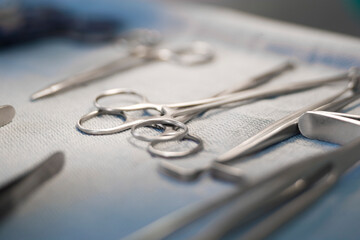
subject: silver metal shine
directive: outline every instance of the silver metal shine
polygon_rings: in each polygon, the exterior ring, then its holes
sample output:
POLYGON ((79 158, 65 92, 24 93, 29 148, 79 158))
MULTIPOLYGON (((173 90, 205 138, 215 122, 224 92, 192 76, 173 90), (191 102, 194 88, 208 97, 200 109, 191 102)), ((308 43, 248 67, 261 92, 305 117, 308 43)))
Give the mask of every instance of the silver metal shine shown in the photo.
MULTIPOLYGON (((360 116, 315 111, 306 113, 298 119, 301 128, 301 132, 313 139, 323 139, 337 143, 345 143, 345 145, 334 151, 309 158, 278 170, 263 178, 255 181, 251 181, 245 177, 238 181, 236 187, 227 193, 216 197, 206 202, 202 202, 170 214, 156 221, 126 238, 134 240, 149 239, 164 239, 185 226, 226 204, 231 204, 231 207, 217 214, 216 218, 202 229, 192 239, 202 240, 209 239, 222 239, 230 231, 250 223, 256 223, 242 235, 240 239, 252 240, 265 238, 303 211, 333 187, 342 175, 359 161, 360 149, 360 134, 355 139, 353 135, 349 136, 345 135, 335 135, 345 127, 353 130, 360 127, 356 120, 360 116), (317 128, 323 129, 320 131, 311 131, 317 128), (334 130, 334 126, 341 129, 334 130)), ((337 99, 323 106, 330 109, 343 106, 359 98, 359 91, 358 86, 359 76, 354 84, 350 84, 348 88, 352 94, 342 99, 337 99)))
POLYGON ((223 180, 239 182, 243 179, 244 171, 241 169, 233 167, 229 163, 236 161, 260 151, 272 145, 287 139, 299 133, 298 126, 299 119, 303 113, 313 110, 320 110, 337 111, 360 97, 358 84, 360 73, 353 74, 355 70, 349 70, 349 77, 350 81, 346 88, 342 89, 339 93, 333 95, 319 102, 303 108, 277 121, 247 140, 225 153, 218 157, 210 164, 201 168, 191 169, 186 169, 174 164, 170 163, 164 161, 160 162, 160 170, 168 175, 183 181, 191 181, 196 179, 203 173, 209 171, 213 177, 219 178, 223 180))
MULTIPOLYGON (((234 93, 228 93, 230 90, 223 91, 215 97, 194 101, 171 104, 156 104, 148 102, 147 99, 140 94, 128 89, 112 89, 98 96, 95 100, 95 105, 99 110, 88 114, 82 117, 77 124, 77 128, 81 131, 86 133, 95 135, 112 134, 127 130, 141 123, 143 127, 151 127, 154 125, 171 125, 162 120, 173 119, 181 123, 185 123, 202 113, 208 110, 220 107, 228 104, 279 96, 318 87, 329 83, 348 79, 348 73, 346 73, 329 78, 282 85, 282 86, 263 89, 254 89, 244 90, 238 86, 233 89, 234 93), (123 124, 113 128, 105 129, 86 129, 83 125, 84 122, 100 114, 113 114, 118 113, 122 115, 125 119, 123 124), (128 94, 139 96, 142 100, 140 103, 128 106, 118 106, 116 107, 104 106, 99 103, 99 100, 107 96, 119 95, 128 94), (127 112, 140 110, 148 111, 153 110, 158 111, 161 116, 146 116, 139 118, 133 118, 125 113, 127 112)), ((172 141, 181 140, 182 131, 175 132, 171 129, 179 127, 173 123, 172 128, 166 128, 163 134, 157 137, 157 141, 172 141)), ((154 145, 147 150, 156 156, 169 157, 172 153, 165 151, 158 151, 154 152, 154 145)), ((250 86, 254 87, 267 81, 259 81, 257 77, 250 80, 247 84, 241 85, 246 89, 250 86)), ((277 74, 271 71, 271 76, 277 75, 289 69, 289 67, 283 67, 277 68, 277 74)), ((184 151, 182 156, 187 156, 190 151, 184 151)), ((179 153, 175 155, 179 158, 179 153)))
POLYGON ((210 62, 214 59, 215 55, 210 45, 204 42, 195 42, 187 46, 177 49, 159 48, 160 40, 157 35, 160 33, 153 31, 144 31, 130 37, 130 42, 137 42, 134 44, 128 44, 129 47, 127 56, 105 64, 92 70, 75 75, 67 78, 38 91, 31 96, 31 100, 35 100, 53 95, 63 91, 68 90, 93 81, 105 78, 120 72, 132 69, 136 67, 158 61, 169 62, 185 66, 193 66, 203 64, 210 62))
MULTIPOLYGON (((165 108, 161 105, 155 105, 149 102, 146 97, 131 90, 127 89, 109 89, 95 98, 94 105, 99 109, 82 117, 76 125, 79 130, 88 134, 111 134, 123 131, 131 128, 136 123, 155 118, 152 116, 146 116, 141 119, 135 118, 127 114, 126 115, 127 110, 131 111, 140 110, 148 110, 150 109, 158 111, 162 117, 168 116, 170 112, 175 111, 184 107, 190 107, 213 102, 217 100, 222 96, 259 86, 269 81, 275 77, 287 71, 291 70, 296 66, 291 62, 287 61, 265 73, 255 77, 232 88, 220 92, 210 99, 206 99, 184 103, 176 104, 168 104, 165 108), (125 123, 115 128, 105 129, 88 129, 83 127, 83 123, 92 118, 104 114, 118 114, 125 118, 125 123), (99 101, 104 98, 116 95, 124 95, 122 94, 137 96, 140 100, 141 105, 137 104, 129 107, 115 107, 101 105, 99 101)), ((203 147, 203 141, 194 135, 183 140, 189 140, 194 142, 198 145, 192 149, 181 152, 160 151, 155 149, 155 146, 159 143, 150 144, 148 147, 148 151, 154 155, 169 158, 170 156, 177 157, 186 156, 200 151, 203 147)), ((162 140, 182 140, 181 136, 172 130, 172 128, 167 127, 162 137, 162 140)), ((177 119, 184 123, 189 121, 204 111, 201 109, 197 111, 178 118, 177 119)))

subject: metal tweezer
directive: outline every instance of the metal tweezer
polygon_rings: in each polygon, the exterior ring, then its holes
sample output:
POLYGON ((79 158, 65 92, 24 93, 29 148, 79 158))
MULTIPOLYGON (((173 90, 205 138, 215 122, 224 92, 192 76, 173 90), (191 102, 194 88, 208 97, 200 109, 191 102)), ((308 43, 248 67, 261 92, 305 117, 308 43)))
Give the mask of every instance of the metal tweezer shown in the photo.
POLYGON ((37 166, 30 170, 15 178, 6 184, 0 187, 0 219, 2 220, 15 208, 19 205, 31 194, 42 185, 60 172, 64 165, 64 154, 61 152, 57 152, 46 159, 37 166))

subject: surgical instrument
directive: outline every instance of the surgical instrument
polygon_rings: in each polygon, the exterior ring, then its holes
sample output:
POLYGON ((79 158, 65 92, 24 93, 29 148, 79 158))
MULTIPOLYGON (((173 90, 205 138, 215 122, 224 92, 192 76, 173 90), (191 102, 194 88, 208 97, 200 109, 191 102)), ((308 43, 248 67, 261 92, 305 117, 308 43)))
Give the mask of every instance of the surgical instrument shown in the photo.
POLYGON ((354 68, 349 70, 349 77, 351 80, 345 89, 342 90, 338 93, 319 102, 303 108, 277 121, 258 133, 232 149, 216 158, 210 165, 201 168, 191 169, 186 169, 166 161, 160 162, 160 170, 168 175, 184 181, 194 180, 206 171, 210 171, 213 176, 219 178, 232 181, 238 181, 242 179, 243 171, 233 167, 227 163, 234 161, 255 153, 267 147, 296 135, 299 133, 297 125, 300 116, 304 113, 311 110, 326 110, 335 111, 340 109, 350 103, 354 101, 360 97, 357 79, 360 75, 359 70, 354 68), (346 94, 350 93, 351 95, 342 99, 338 99, 346 94))
POLYGON ((273 87, 265 89, 252 89, 217 97, 183 103, 169 104, 157 104, 149 103, 147 99, 142 95, 131 90, 123 89, 115 89, 109 90, 97 97, 95 101, 95 105, 98 109, 82 117, 77 124, 77 128, 82 132, 95 135, 110 134, 117 133, 131 128, 131 132, 136 139, 145 140, 151 142, 148 147, 148 151, 154 155, 168 158, 175 157, 182 157, 196 152, 200 150, 203 144, 200 138, 190 135, 192 141, 197 145, 192 149, 181 152, 160 151, 154 147, 158 144, 165 141, 178 140, 188 137, 188 129, 184 123, 185 123, 204 111, 226 105, 227 104, 278 96, 285 94, 289 94, 321 86, 333 82, 348 79, 348 73, 346 73, 319 80, 304 81, 302 82, 283 85, 279 87, 273 87), (84 122, 99 115, 107 115, 105 114, 120 115, 125 119, 124 123, 116 127, 105 129, 88 129, 83 126, 84 122), (141 98, 142 102, 131 106, 115 107, 104 106, 99 103, 100 98, 121 94, 130 94, 135 95, 141 98), (136 129, 146 126, 151 127, 154 125, 162 125, 180 128, 178 131, 166 131, 162 134, 154 137, 144 136, 137 133, 136 129), (155 110, 159 112, 161 116, 148 116, 136 118, 127 117, 126 112, 137 110, 155 110))
MULTIPOLYGON (((200 203, 175 212, 149 225, 130 236, 126 239, 163 239, 176 231, 203 216, 226 204, 232 204, 231 208, 224 212, 199 234, 193 239, 218 239, 222 237, 229 231, 235 227, 242 226, 257 217, 262 216, 267 213, 273 213, 267 218, 258 224, 241 239, 262 239, 300 212, 322 195, 333 186, 342 174, 359 160, 360 148, 360 138, 357 138, 355 141, 339 149, 326 154, 315 156, 276 171, 269 175, 261 179, 255 181, 245 177, 239 178, 235 189, 204 203, 200 203), (276 208, 285 203, 284 207, 276 208)), ((347 97, 328 104, 336 108, 343 106, 359 98, 358 85, 359 77, 353 76, 355 83, 351 84, 354 89, 353 95, 347 97)), ((332 128, 322 132, 332 134, 332 128)), ((302 122, 304 118, 302 117, 298 121, 302 122)))
POLYGON ((5 217, 27 197, 44 183, 49 180, 53 177, 60 172, 63 167, 64 163, 64 154, 61 152, 56 152, 49 157, 43 161, 38 165, 30 170, 15 178, 3 186, 0 187, 0 218, 2 219, 5 217))
MULTIPOLYGON (((109 90, 103 93, 96 97, 95 101, 95 105, 99 108, 98 110, 88 114, 83 117, 77 124, 79 129, 84 132, 90 134, 109 134, 116 133, 118 130, 95 130, 87 129, 82 127, 82 123, 87 120, 98 115, 105 113, 110 113, 115 112, 115 114, 118 114, 118 111, 113 109, 113 108, 101 106, 98 102, 101 98, 115 95, 120 94, 125 94, 134 95, 143 100, 141 102, 148 102, 147 98, 131 90, 119 89, 114 90, 109 90)), ((289 70, 291 70, 295 67, 294 63, 288 61, 260 75, 254 77, 249 80, 235 86, 229 89, 220 92, 213 96, 213 97, 225 95, 229 93, 238 92, 246 89, 250 89, 265 83, 269 81, 273 78, 289 70)), ((129 117, 124 112, 122 115, 129 121, 129 117)))
MULTIPOLYGON (((345 146, 337 150, 317 157, 311 158, 287 168, 282 171, 283 178, 283 182, 288 184, 292 182, 295 184, 302 185, 302 193, 281 207, 243 236, 243 239, 260 239, 264 238, 280 227, 306 208, 333 187, 342 175, 359 161, 360 133, 360 116, 356 115, 332 112, 318 111, 308 111, 299 118, 299 129, 302 135, 309 138, 339 144, 345 146), (291 179, 290 175, 297 175, 298 179, 291 179)), ((237 210, 232 209, 231 214, 217 221, 212 225, 219 227, 216 231, 212 231, 209 225, 208 232, 204 231, 197 239, 206 239, 206 236, 221 236, 236 225, 232 224, 240 219, 239 215, 242 207, 239 201, 237 210), (221 227, 226 225, 226 229, 221 227)), ((276 184, 276 182, 271 181, 266 184, 271 188, 270 184, 276 184)), ((270 179, 276 178, 274 173, 270 179)))
MULTIPOLYGON (((250 90, 239 92, 241 90, 238 86, 234 89, 235 93, 201 100, 182 103, 170 104, 155 104, 149 103, 146 97, 134 91, 126 89, 111 89, 96 97, 95 102, 95 106, 99 109, 83 116, 77 123, 77 128, 84 133, 95 135, 110 134, 121 132, 131 128, 134 137, 151 142, 148 148, 149 152, 157 156, 168 157, 182 157, 196 152, 200 150, 202 146, 202 140, 194 136, 190 136, 190 140, 195 142, 196 146, 192 149, 181 152, 173 152, 161 151, 153 147, 158 143, 170 140, 177 140, 187 136, 188 130, 185 123, 204 111, 222 106, 226 104, 277 96, 283 94, 287 94, 312 88, 321 86, 321 85, 336 81, 344 80, 348 78, 348 73, 329 78, 291 84, 279 87, 273 87, 268 89, 250 90), (99 115, 107 115, 119 115, 125 119, 124 123, 116 127, 104 129, 90 129, 83 126, 83 123, 99 115), (122 94, 135 95, 141 99, 140 103, 131 106, 115 107, 105 106, 100 104, 99 100, 105 97, 122 94), (136 131, 139 127, 147 126, 151 127, 153 124, 169 126, 180 128, 180 131, 165 131, 161 136, 151 137, 139 135, 136 131), (147 116, 138 118, 134 118, 126 114, 127 111, 135 111, 137 110, 155 110, 159 112, 161 116, 147 116)), ((249 86, 248 83, 243 86, 249 86)))
MULTIPOLYGON (((360 147, 360 137, 352 141, 339 149, 328 153, 309 158, 303 161, 285 168, 254 184, 250 184, 243 193, 236 201, 235 205, 230 210, 225 212, 201 232, 195 239, 218 239, 222 237, 232 229, 240 226, 236 223, 243 223, 246 218, 258 209, 268 205, 274 198, 279 197, 290 187, 298 185, 297 189, 295 190, 298 194, 291 198, 286 197, 281 200, 282 206, 279 204, 270 209, 273 210, 279 208, 257 224, 242 236, 242 239, 261 239, 265 238, 298 214, 303 211, 311 204, 317 200, 336 184, 342 175, 359 161, 360 147)), ((331 136, 333 128, 328 128, 327 131, 331 136)), ((318 138, 317 134, 312 134, 313 137, 318 138)))
POLYGON ((11 122, 15 115, 15 110, 12 106, 8 105, 3 105, 5 106, 0 106, 0 127, 1 127, 11 122))
POLYGON ((185 66, 191 66, 208 63, 212 61, 214 57, 214 53, 210 46, 204 42, 195 42, 188 46, 172 50, 173 49, 161 48, 159 47, 160 41, 157 37, 151 35, 157 35, 157 33, 153 31, 144 31, 144 36, 138 35, 141 39, 131 39, 128 41, 137 42, 139 43, 128 50, 128 54, 124 57, 105 64, 92 70, 75 75, 67 78, 49 86, 35 93, 31 96, 31 100, 35 100, 55 94, 75 87, 93 81, 105 78, 120 72, 157 61, 170 62, 185 66))
POLYGON ((352 141, 360 137, 360 116, 356 115, 333 112, 321 111, 309 111, 303 115, 300 119, 299 124, 299 129, 302 134, 303 135, 309 138, 343 145, 352 141))

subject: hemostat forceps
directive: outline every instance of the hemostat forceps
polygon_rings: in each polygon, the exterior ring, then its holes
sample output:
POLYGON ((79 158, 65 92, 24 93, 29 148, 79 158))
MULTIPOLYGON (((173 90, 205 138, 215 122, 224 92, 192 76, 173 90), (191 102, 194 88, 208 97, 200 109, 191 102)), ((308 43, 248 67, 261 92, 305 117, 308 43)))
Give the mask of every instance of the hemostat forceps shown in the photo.
POLYGON ((0 127, 1 127, 11 122, 15 115, 15 110, 12 106, 8 105, 3 105, 5 106, 0 106, 0 127))
MULTIPOLYGON (((352 129, 360 127, 358 123, 353 125, 353 119, 357 119, 357 117, 346 115, 346 121, 342 120, 343 114, 316 113, 309 112, 298 119, 301 133, 312 138, 323 140, 335 140, 335 143, 346 143, 346 145, 337 150, 315 156, 296 163, 284 168, 280 169, 261 179, 253 181, 249 179, 242 178, 234 190, 203 203, 197 204, 175 212, 149 225, 127 238, 128 239, 162 239, 203 216, 226 204, 231 204, 231 207, 217 214, 217 218, 201 230, 200 234, 196 235, 193 239, 201 240, 210 239, 219 239, 236 227, 240 227, 257 219, 264 217, 257 224, 243 235, 240 239, 263 239, 303 210, 332 187, 345 172, 359 160, 360 152, 360 134, 354 141, 354 136, 349 137, 349 135, 336 137, 339 130, 333 131, 335 123, 336 127, 352 124, 352 129), (319 127, 320 131, 311 131, 319 127)), ((353 75, 353 81, 346 90, 353 90, 350 96, 329 103, 328 108, 337 108, 345 105, 359 98, 358 82, 360 78, 353 75)))
MULTIPOLYGON (((170 104, 157 104, 149 103, 145 97, 133 91, 121 89, 110 90, 98 96, 95 101, 95 105, 99 110, 88 114, 82 117, 76 127, 81 131, 90 134, 108 134, 117 133, 131 128, 133 136, 138 139, 151 142, 148 147, 148 151, 155 155, 165 157, 182 157, 196 152, 202 149, 202 140, 194 136, 188 135, 188 129, 185 123, 202 112, 228 104, 277 96, 296 92, 320 86, 331 82, 343 80, 349 78, 347 73, 335 77, 313 81, 315 80, 305 82, 289 84, 278 87, 274 87, 265 89, 253 89, 201 100, 182 103, 170 104), (88 129, 82 126, 84 122, 98 115, 107 114, 121 115, 126 119, 124 123, 117 127, 106 129, 88 129), (133 94, 143 98, 143 102, 135 105, 120 107, 109 107, 101 105, 98 100, 104 97, 119 94, 133 94), (181 152, 164 151, 154 148, 157 144, 168 141, 184 140, 182 139, 194 141, 197 145, 192 149, 181 152), (168 126, 180 129, 177 131, 166 131, 161 135, 154 137, 143 136, 138 133, 137 129, 143 127, 152 127, 155 125, 168 126), (159 112, 161 116, 150 116, 128 119, 124 113, 138 110, 155 110, 159 112)), ((238 91, 237 87, 235 90, 238 91)))
POLYGON ((162 161, 160 164, 160 169, 166 174, 182 180, 192 180, 197 178, 202 173, 210 170, 211 174, 216 177, 237 182, 242 179, 243 174, 243 170, 235 168, 226 163, 234 161, 255 153, 267 147, 296 135, 299 133, 297 125, 300 116, 307 111, 316 110, 324 110, 335 111, 340 109, 359 98, 360 97, 357 79, 360 74, 357 69, 351 69, 349 72, 349 79, 352 79, 346 88, 342 90, 338 93, 319 102, 301 109, 277 121, 247 140, 225 153, 216 158, 213 163, 203 168, 191 169, 186 169, 169 162, 162 161), (343 97, 347 94, 351 95, 347 97, 343 97))
POLYGON ((127 56, 125 57, 108 63, 95 69, 70 77, 49 86, 35 93, 31 96, 31 100, 35 100, 52 95, 65 90, 93 81, 107 77, 119 72, 127 70, 153 62, 157 61, 172 62, 181 65, 191 66, 210 62, 214 57, 214 53, 210 46, 203 42, 195 42, 189 46, 173 50, 165 48, 159 48, 160 39, 159 34, 153 31, 143 31, 134 36, 141 39, 130 39, 130 41, 138 43, 134 47, 130 48, 127 56))

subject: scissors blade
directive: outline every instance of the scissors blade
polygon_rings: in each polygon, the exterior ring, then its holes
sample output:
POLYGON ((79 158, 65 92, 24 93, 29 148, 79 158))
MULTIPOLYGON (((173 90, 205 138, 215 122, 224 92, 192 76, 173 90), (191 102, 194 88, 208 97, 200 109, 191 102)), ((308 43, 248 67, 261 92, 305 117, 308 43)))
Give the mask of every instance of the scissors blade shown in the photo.
POLYGON ((128 70, 152 61, 151 59, 143 58, 129 56, 124 58, 116 60, 91 70, 87 72, 81 73, 77 75, 66 78, 45 88, 40 90, 32 95, 31 98, 32 101, 47 97, 80 85, 85 84, 90 82, 108 77, 116 73, 128 70))
POLYGON ((12 106, 8 105, 4 105, 6 106, 0 106, 0 127, 1 127, 11 122, 15 115, 15 110, 12 106))
POLYGON ((0 218, 4 218, 27 197, 38 188, 47 181, 60 172, 63 167, 64 163, 64 154, 61 152, 57 152, 45 160, 36 167, 17 177, 0 188, 0 218))

